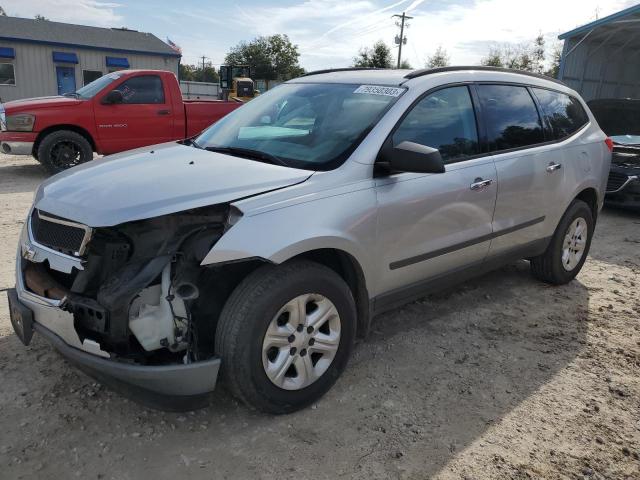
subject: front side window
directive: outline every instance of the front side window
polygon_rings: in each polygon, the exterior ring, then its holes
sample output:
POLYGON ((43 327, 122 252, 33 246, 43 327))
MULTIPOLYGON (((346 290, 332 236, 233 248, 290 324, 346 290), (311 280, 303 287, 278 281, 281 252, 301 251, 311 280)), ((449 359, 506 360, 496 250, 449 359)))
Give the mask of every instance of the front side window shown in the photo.
POLYGON ((14 65, 11 63, 0 63, 0 85, 15 85, 15 78, 14 65))
POLYGON ((464 86, 457 86, 439 90, 426 96, 418 102, 402 121, 392 137, 394 146, 404 141, 409 141, 438 149, 445 163, 451 163, 479 153, 479 146, 475 115, 468 87, 464 86))
POLYGON ((562 139, 572 134, 578 130, 588 122, 588 117, 582 106, 578 100, 562 93, 533 87, 533 91, 539 102, 543 113, 552 130, 555 139, 562 139))
POLYGON ((507 85, 478 85, 478 93, 482 108, 487 130, 487 135, 490 151, 498 151, 524 147, 544 142, 542 125, 534 102, 526 87, 507 85))
POLYGON ((370 130, 405 90, 399 87, 322 83, 285 83, 259 96, 227 115, 203 132, 195 141, 200 147, 212 150, 224 148, 249 150, 274 157, 290 166, 312 170, 328 170, 336 167, 346 160, 370 130))
POLYGON ((123 93, 123 104, 161 104, 165 103, 165 99, 162 81, 158 75, 142 75, 126 80, 115 89, 123 93))

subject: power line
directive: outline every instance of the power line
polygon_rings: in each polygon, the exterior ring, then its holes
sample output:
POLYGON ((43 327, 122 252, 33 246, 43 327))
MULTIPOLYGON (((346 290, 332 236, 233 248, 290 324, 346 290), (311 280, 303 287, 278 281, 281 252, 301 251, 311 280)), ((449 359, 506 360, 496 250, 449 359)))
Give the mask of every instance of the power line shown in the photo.
MULTIPOLYGON (((396 43, 398 43, 399 47, 397 63, 397 67, 399 70, 401 63, 402 47, 403 43, 406 43, 406 38, 404 35, 405 21, 408 20, 413 19, 413 17, 407 16, 404 11, 401 15, 396 14, 392 17, 397 17, 401 19, 399 24, 395 23, 400 27, 400 36, 396 38, 396 43)), ((409 24, 406 25, 408 28, 409 24)))

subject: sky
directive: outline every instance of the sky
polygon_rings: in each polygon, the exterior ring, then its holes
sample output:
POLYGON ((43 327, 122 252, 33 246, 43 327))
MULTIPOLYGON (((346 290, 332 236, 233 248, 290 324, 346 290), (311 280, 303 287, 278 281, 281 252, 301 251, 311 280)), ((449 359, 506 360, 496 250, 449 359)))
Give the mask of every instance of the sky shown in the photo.
POLYGON ((399 30, 392 15, 404 12, 413 17, 406 32, 407 41, 402 56, 415 68, 423 67, 427 58, 440 46, 447 50, 454 65, 476 65, 494 43, 511 42, 530 42, 541 32, 544 36, 550 51, 559 34, 638 3, 634 0, 354 0, 271 0, 214 1, 182 0, 178 2, 166 0, 117 0, 112 2, 96 0, 0 0, 0 4, 9 15, 27 17, 39 14, 56 21, 106 27, 125 27, 154 34, 163 40, 169 38, 183 49, 183 63, 199 63, 203 54, 213 66, 223 63, 226 52, 240 41, 249 41, 259 35, 286 34, 299 48, 301 65, 309 71, 322 68, 351 66, 359 50, 381 39, 391 47, 399 30))

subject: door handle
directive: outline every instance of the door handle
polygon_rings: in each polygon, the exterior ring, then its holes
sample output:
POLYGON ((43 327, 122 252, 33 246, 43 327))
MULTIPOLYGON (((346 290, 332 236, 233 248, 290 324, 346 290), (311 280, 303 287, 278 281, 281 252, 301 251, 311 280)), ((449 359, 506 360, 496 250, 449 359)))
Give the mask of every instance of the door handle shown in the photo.
POLYGON ((169 115, 171 113, 170 110, 166 110, 167 109, 163 110, 158 110, 157 114, 160 115, 169 115))
POLYGON ((546 171, 550 173, 551 173, 559 169, 561 169, 562 165, 560 164, 551 162, 546 168, 546 171))
POLYGON ((470 189, 474 191, 479 191, 483 190, 494 182, 493 181, 492 179, 484 180, 481 178, 476 178, 472 184, 470 185, 470 189))

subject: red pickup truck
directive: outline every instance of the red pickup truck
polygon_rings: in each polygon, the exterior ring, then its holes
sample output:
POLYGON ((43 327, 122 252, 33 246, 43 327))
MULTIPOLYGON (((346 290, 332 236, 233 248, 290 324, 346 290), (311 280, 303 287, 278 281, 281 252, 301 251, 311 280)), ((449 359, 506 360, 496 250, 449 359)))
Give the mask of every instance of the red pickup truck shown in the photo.
POLYGON ((94 151, 100 154, 111 154, 139 147, 192 137, 243 103, 235 101, 184 101, 175 75, 167 71, 143 70, 126 70, 108 74, 84 86, 76 92, 61 96, 26 99, 0 104, 0 152, 17 155, 32 155, 49 170, 54 173, 92 159, 94 151))

